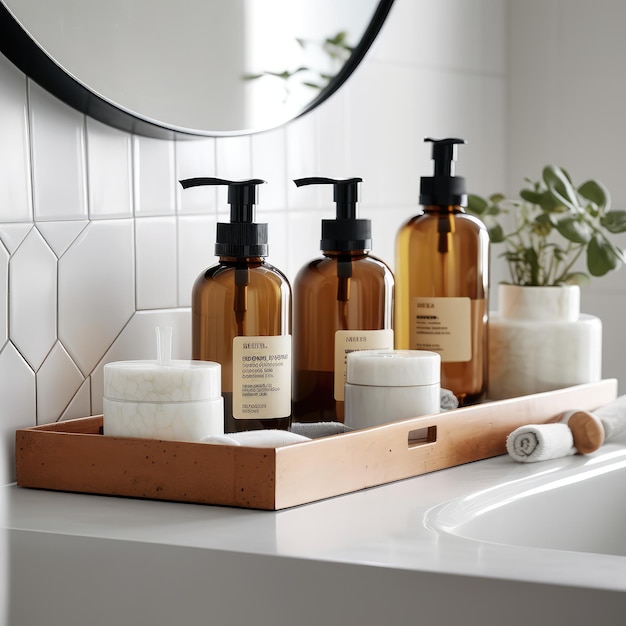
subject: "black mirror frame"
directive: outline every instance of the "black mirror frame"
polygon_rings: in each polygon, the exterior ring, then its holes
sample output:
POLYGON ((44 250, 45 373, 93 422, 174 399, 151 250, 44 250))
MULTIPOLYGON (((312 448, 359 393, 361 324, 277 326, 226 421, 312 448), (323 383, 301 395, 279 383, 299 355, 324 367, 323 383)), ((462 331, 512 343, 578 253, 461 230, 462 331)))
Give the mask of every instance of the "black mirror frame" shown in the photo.
MULTIPOLYGON (((191 138, 218 136, 238 136, 270 129, 235 131, 230 132, 173 128, 143 118, 114 104, 94 93, 87 87, 68 74, 40 48, 14 18, 5 5, 0 0, 0 51, 19 69, 41 87, 76 110, 98 121, 121 130, 137 135, 162 139, 191 138)), ((292 118, 284 120, 284 124, 313 110, 340 88, 361 62, 378 34, 393 4, 393 0, 380 0, 369 24, 358 45, 340 71, 334 76, 326 87, 302 111, 292 118)))

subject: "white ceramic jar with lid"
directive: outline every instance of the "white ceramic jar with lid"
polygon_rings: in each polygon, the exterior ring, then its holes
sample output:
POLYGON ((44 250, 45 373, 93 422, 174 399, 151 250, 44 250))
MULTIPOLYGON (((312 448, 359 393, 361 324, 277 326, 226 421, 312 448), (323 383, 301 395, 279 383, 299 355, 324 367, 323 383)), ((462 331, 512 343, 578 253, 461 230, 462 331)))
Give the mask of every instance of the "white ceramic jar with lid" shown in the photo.
POLYGON ((108 436, 148 438, 176 441, 200 441, 206 437, 223 434, 224 403, 221 394, 221 365, 215 362, 195 360, 171 360, 171 328, 157 328, 157 360, 118 361, 106 364, 104 370, 103 433, 108 436))
POLYGON ((441 366, 440 355, 434 352, 415 350, 364 350, 347 354, 347 372, 345 390, 345 424, 352 429, 360 429, 409 418, 438 413, 440 409, 440 376, 441 366))
POLYGON ((161 365, 154 361, 123 361, 106 364, 104 370, 103 429, 104 435, 148 438, 178 441, 199 441, 207 436, 223 434, 223 399, 220 392, 221 384, 221 368, 218 363, 199 361, 173 361, 168 365, 161 365))

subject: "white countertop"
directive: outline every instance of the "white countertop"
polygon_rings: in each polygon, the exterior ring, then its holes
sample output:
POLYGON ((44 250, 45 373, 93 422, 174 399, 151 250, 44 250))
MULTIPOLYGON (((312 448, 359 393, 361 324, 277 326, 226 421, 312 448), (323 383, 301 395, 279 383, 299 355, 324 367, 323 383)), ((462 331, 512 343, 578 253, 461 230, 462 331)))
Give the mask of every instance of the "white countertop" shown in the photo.
POLYGON ((524 465, 502 456, 283 511, 273 512, 30 490, 11 485, 1 489, 2 530, 0 552, 4 552, 5 580, 6 625, 17 626, 88 624, 243 624, 253 620, 260 624, 397 624, 420 616, 428 623, 454 624, 461 618, 464 624, 590 623, 626 623, 626 557, 497 545, 434 532, 423 523, 429 510, 443 502, 551 469, 570 468, 594 458, 624 452, 624 445, 608 443, 595 454, 524 465), (556 619, 543 622, 532 615, 537 610, 556 619))

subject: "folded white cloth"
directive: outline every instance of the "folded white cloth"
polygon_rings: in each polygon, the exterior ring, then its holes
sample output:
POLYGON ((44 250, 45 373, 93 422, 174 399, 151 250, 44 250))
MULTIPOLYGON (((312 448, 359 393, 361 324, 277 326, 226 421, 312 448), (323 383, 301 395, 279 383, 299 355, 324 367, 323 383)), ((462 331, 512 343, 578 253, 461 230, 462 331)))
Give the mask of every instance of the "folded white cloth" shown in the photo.
POLYGON ((459 404, 458 398, 454 394, 453 392, 447 389, 441 388, 440 391, 440 407, 441 411, 445 411, 454 409, 458 408, 459 404))
POLYGON ((310 423, 302 422, 292 422, 290 432, 314 439, 339 434, 351 431, 352 429, 340 422, 332 421, 327 422, 314 422, 310 423))
POLYGON ((275 429, 267 429, 265 430, 256 430, 225 434, 226 435, 214 435, 203 438, 201 442, 209 444, 239 446, 273 448, 311 440, 311 438, 287 431, 275 429))
POLYGON ((552 423, 548 424, 528 425, 519 427, 507 436, 506 445, 507 451, 512 458, 519 462, 536 462, 575 454, 577 450, 574 446, 572 432, 566 423, 552 423))

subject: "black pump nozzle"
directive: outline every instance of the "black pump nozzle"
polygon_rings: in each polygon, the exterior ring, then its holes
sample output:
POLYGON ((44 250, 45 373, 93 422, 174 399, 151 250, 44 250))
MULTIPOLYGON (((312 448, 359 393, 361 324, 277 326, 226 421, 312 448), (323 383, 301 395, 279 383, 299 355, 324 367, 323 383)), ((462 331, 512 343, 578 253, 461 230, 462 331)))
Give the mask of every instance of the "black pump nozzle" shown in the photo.
POLYGON ((318 184, 332 184, 334 192, 333 197, 336 204, 336 219, 322 219, 322 238, 319 245, 323 251, 346 252, 361 250, 367 250, 371 248, 371 221, 367 219, 357 219, 356 205, 358 201, 358 183, 362 182, 362 178, 338 179, 319 177, 310 177, 293 180, 297 187, 318 184))
POLYGON ((197 177, 179 181, 184 189, 197 186, 216 185, 228 185, 228 202, 230 206, 230 223, 218 223, 215 250, 216 256, 226 256, 238 258, 255 257, 264 257, 268 256, 267 233, 267 224, 254 222, 257 186, 266 182, 260 179, 233 181, 219 178, 205 177, 197 177))
POLYGON ((453 163, 455 159, 455 145, 467 143, 462 139, 453 138, 439 139, 425 138, 425 142, 432 142, 432 158, 434 162, 434 177, 421 177, 420 194, 420 204, 426 206, 459 206, 467 206, 467 195, 465 189, 465 178, 454 176, 453 171, 453 163))

